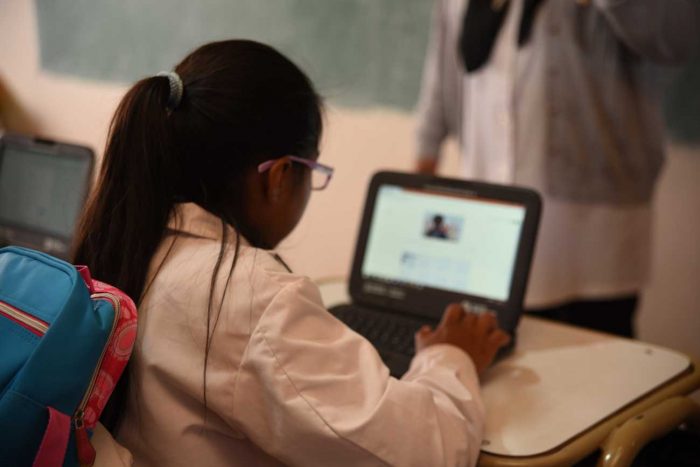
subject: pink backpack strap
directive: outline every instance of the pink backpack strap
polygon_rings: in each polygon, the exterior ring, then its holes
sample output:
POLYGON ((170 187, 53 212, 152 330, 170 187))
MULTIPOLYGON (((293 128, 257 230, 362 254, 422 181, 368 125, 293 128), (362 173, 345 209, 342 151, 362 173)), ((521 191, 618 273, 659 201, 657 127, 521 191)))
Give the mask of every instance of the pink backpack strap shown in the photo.
POLYGON ((90 293, 91 294, 95 293, 93 282, 88 266, 82 265, 76 265, 75 267, 76 269, 83 279, 90 293))
POLYGON ((36 456, 34 460, 33 467, 53 467, 62 466, 65 456, 70 436, 71 422, 71 417, 58 411, 52 407, 47 407, 49 414, 49 420, 43 438, 36 456))

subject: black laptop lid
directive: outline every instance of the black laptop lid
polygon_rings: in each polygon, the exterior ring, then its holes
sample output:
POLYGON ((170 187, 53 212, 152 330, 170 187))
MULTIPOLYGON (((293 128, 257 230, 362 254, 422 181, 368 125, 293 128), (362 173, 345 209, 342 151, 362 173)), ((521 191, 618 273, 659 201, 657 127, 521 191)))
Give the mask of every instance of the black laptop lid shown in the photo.
POLYGON ((468 300, 495 310, 504 329, 511 331, 515 329, 521 312, 539 220, 541 202, 537 193, 528 189, 404 173, 382 172, 375 175, 371 181, 360 231, 351 275, 350 292, 354 301, 361 304, 404 312, 438 321, 447 303, 468 300))
POLYGON ((7 134, 0 136, 0 244, 10 244, 31 247, 67 259, 79 216, 82 212, 91 181, 94 156, 92 150, 86 147, 13 134, 7 134))

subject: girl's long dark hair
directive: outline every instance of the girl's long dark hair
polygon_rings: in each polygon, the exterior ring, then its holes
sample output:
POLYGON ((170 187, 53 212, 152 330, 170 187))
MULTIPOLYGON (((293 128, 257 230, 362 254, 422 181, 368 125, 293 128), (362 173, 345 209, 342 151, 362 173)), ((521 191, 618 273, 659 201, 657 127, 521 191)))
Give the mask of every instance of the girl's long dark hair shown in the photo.
MULTIPOLYGON (((88 265, 94 277, 120 288, 139 305, 147 289, 148 274, 154 254, 165 238, 167 225, 177 202, 194 202, 221 218, 223 232, 227 224, 236 227, 236 232, 249 233, 244 221, 238 216, 245 201, 238 182, 244 172, 264 160, 290 154, 306 157, 316 154, 322 130, 321 101, 309 80, 297 66, 272 48, 252 41, 230 40, 204 45, 187 56, 175 69, 183 81, 184 91, 180 105, 168 110, 169 82, 167 77, 155 76, 138 81, 125 95, 113 118, 97 186, 80 221, 74 252, 74 263, 88 265)), ((213 268, 206 328, 211 328, 203 354, 204 362, 204 399, 206 405, 206 364, 216 319, 211 324, 215 281, 225 253, 225 235, 219 258, 213 268)), ((119 409, 123 401, 127 378, 123 378, 110 406, 119 409)), ((235 266, 236 254, 231 264, 227 284, 235 266)), ((106 424, 114 426, 113 414, 106 424)), ((257 238, 247 238, 255 246, 257 238)))

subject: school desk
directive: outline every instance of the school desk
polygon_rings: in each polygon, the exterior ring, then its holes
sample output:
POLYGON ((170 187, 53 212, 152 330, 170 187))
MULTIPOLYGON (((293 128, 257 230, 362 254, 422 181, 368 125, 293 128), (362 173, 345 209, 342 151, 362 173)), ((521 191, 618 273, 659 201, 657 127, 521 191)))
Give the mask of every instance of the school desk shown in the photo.
MULTIPOLYGON (((670 431, 685 421, 696 422, 700 427, 700 407, 685 396, 700 387, 700 361, 678 352, 650 344, 591 331, 524 315, 519 326, 515 351, 488 370, 482 381, 482 394, 487 410, 485 432, 479 466, 528 467, 571 465, 600 448, 599 466, 627 466, 646 443, 670 431)), ((348 301, 347 283, 337 279, 318 281, 324 302, 328 306, 348 301)))

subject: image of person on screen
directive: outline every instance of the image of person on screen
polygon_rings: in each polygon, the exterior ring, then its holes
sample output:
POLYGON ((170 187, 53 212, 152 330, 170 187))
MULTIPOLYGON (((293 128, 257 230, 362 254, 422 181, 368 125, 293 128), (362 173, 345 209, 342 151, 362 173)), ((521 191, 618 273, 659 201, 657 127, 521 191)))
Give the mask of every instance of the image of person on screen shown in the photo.
POLYGON ((445 239, 449 238, 448 234, 448 230, 444 222, 444 219, 442 215, 436 215, 432 217, 432 222, 429 227, 425 234, 425 236, 433 238, 445 239))

